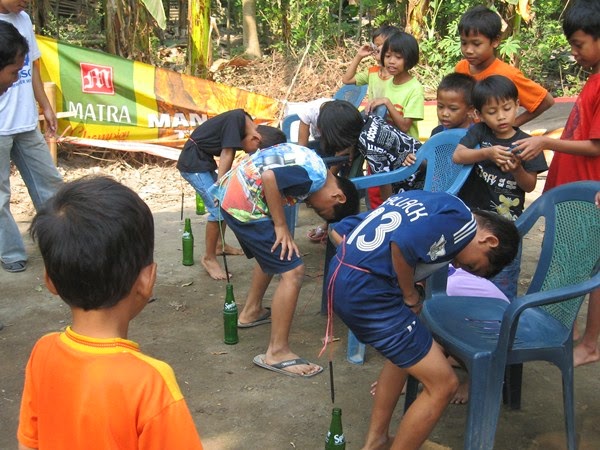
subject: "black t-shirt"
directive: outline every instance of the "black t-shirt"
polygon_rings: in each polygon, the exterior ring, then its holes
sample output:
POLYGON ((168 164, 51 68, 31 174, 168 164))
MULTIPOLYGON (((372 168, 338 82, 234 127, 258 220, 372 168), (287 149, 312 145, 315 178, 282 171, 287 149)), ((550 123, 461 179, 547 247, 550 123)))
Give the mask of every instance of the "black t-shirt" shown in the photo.
MULTIPOLYGON (((522 213, 524 208, 525 192, 518 186, 514 177, 510 172, 503 172, 492 160, 484 160, 476 164, 458 195, 471 209, 480 209, 496 212, 512 220, 516 220, 522 213)), ((478 146, 485 148, 497 145, 509 147, 517 140, 529 137, 526 133, 515 127, 516 134, 508 139, 500 139, 496 137, 488 126, 483 123, 476 123, 459 142, 468 148, 474 149, 478 146)), ((544 156, 541 154, 532 160, 522 162, 523 167, 527 172, 540 173, 548 169, 544 156)))
POLYGON ((199 125, 193 132, 184 146, 177 163, 177 169, 183 172, 195 173, 216 171, 217 167, 214 157, 220 155, 223 148, 242 149, 242 141, 245 136, 246 112, 242 109, 235 109, 216 116, 199 125))

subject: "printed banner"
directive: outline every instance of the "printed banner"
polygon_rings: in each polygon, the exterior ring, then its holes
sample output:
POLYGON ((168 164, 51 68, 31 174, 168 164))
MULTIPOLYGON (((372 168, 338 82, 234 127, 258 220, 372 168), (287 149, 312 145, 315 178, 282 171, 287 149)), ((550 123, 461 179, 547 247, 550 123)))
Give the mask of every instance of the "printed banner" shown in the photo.
POLYGON ((67 44, 42 36, 36 36, 41 53, 41 75, 44 82, 52 81, 57 85, 56 108, 60 118, 58 134, 63 141, 102 147, 117 148, 128 151, 142 151, 176 159, 178 152, 172 148, 181 148, 189 135, 197 126, 209 118, 231 109, 244 108, 258 123, 275 124, 279 105, 279 100, 142 63, 128 60, 112 55, 67 44), (135 142, 142 144, 137 149, 135 142))

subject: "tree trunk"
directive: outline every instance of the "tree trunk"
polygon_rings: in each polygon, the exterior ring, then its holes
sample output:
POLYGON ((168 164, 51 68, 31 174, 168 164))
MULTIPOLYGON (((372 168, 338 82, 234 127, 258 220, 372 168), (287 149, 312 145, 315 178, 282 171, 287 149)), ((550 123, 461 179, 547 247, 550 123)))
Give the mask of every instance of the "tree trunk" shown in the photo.
POLYGON ((187 60, 187 72, 192 75, 206 78, 211 59, 210 30, 210 0, 189 0, 188 3, 189 28, 187 60))
POLYGON ((148 63, 152 63, 152 57, 150 43, 150 37, 153 32, 153 25, 154 21, 143 5, 137 0, 105 0, 106 14, 105 13, 106 32, 106 42, 107 52, 129 59, 148 63))
POLYGON ((246 54, 249 56, 258 58, 262 56, 258 36, 256 21, 256 0, 243 0, 242 7, 243 15, 243 42, 246 54))

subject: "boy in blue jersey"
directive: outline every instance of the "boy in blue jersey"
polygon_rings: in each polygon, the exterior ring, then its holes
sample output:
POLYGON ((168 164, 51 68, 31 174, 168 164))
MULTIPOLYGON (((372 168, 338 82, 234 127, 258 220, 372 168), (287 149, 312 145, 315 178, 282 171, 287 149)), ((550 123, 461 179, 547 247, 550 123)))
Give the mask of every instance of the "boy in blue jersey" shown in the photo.
POLYGON ((472 213, 461 200, 448 194, 414 190, 392 196, 377 209, 346 218, 334 227, 331 237, 338 246, 336 257, 332 259, 329 271, 328 288, 335 312, 361 341, 372 346, 387 358, 378 380, 370 426, 364 449, 384 448, 389 443, 388 429, 392 415, 408 374, 412 375, 424 385, 424 389, 403 417, 391 449, 418 449, 428 436, 458 387, 457 378, 441 349, 433 343, 431 335, 417 317, 423 298, 415 284, 444 264, 451 262, 457 267, 486 278, 497 273, 515 257, 520 237, 513 223, 493 212, 485 211, 472 213))
POLYGON ((352 182, 337 176, 327 169, 321 157, 312 150, 295 144, 281 144, 257 152, 244 158, 238 166, 227 173, 210 189, 218 201, 223 219, 234 233, 247 256, 257 258, 245 306, 240 313, 238 327, 247 328, 271 321, 271 334, 267 352, 254 357, 254 363, 259 366, 285 375, 310 377, 321 372, 323 368, 300 357, 291 350, 288 340, 294 312, 304 276, 304 267, 299 251, 285 220, 284 205, 292 205, 303 201, 322 218, 328 221, 338 221, 347 216, 358 213, 358 194, 352 182), (263 297, 274 274, 280 274, 280 281, 274 293, 270 311, 262 306, 263 297))

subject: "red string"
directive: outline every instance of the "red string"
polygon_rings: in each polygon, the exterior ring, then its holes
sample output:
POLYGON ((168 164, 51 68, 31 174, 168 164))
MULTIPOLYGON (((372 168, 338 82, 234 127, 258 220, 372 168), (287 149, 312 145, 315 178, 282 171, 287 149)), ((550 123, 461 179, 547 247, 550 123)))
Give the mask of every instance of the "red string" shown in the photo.
MULTIPOLYGON (((338 274, 341 267, 344 266, 364 272, 369 273, 371 272, 366 269, 346 263, 344 260, 346 251, 346 236, 344 236, 341 244, 342 248, 342 253, 341 258, 336 254, 334 257, 338 260, 338 264, 331 276, 327 288, 327 320, 325 337, 323 346, 318 356, 321 357, 327 347, 327 345, 334 335, 333 332, 333 299, 335 283, 338 274)), ((332 358, 332 353, 330 353, 330 361, 332 358)))

